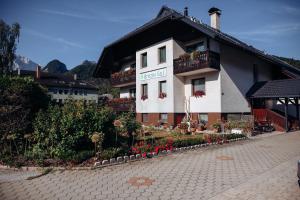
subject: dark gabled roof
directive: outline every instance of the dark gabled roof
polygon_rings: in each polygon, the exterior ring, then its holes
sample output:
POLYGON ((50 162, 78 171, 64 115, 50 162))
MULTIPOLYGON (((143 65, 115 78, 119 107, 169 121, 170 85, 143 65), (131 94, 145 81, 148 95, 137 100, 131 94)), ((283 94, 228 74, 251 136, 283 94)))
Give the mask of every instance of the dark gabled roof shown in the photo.
POLYGON ((246 96, 249 98, 281 98, 288 97, 286 98, 300 97, 300 79, 284 79, 282 80, 275 80, 271 81, 259 82, 253 85, 247 93, 246 96))
POLYGON ((180 21, 192 27, 202 33, 212 38, 228 45, 230 45, 256 55, 261 58, 273 64, 278 65, 296 74, 300 74, 300 70, 293 66, 292 66, 285 62, 271 55, 269 55, 233 37, 197 20, 188 16, 185 16, 179 12, 173 9, 163 6, 156 17, 138 28, 129 33, 112 43, 108 45, 104 48, 100 57, 98 61, 97 66, 94 72, 94 76, 99 77, 101 76, 101 70, 103 74, 104 68, 108 69, 112 66, 103 66, 103 60, 105 56, 107 56, 112 49, 112 47, 131 38, 148 29, 158 24, 167 20, 180 21), (103 70, 100 69, 103 68, 103 70))

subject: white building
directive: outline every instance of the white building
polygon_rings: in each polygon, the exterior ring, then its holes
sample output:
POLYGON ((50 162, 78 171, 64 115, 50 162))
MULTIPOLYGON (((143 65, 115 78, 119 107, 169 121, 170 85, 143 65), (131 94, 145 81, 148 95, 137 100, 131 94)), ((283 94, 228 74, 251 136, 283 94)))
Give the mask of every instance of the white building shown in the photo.
POLYGON ((147 125, 155 125, 160 121, 172 126, 181 122, 183 118, 188 115, 194 120, 205 122, 209 125, 218 121, 230 119, 238 119, 253 112, 253 108, 246 95, 250 88, 258 82, 279 79, 300 78, 299 70, 278 59, 240 41, 220 31, 220 19, 221 11, 216 8, 212 8, 208 11, 211 18, 211 27, 188 15, 187 8, 183 14, 167 7, 162 7, 156 18, 104 48, 94 73, 96 77, 111 77, 112 85, 121 89, 120 98, 136 98, 136 113, 137 119, 147 125))
POLYGON ((47 93, 51 98, 52 101, 59 103, 63 103, 67 100, 79 100, 85 103, 98 103, 98 91, 97 87, 86 81, 82 80, 78 80, 76 74, 73 75, 57 74, 45 72, 42 71, 40 66, 36 66, 36 71, 18 70, 18 75, 23 76, 32 76, 34 79, 36 81, 46 88, 48 89, 47 93))

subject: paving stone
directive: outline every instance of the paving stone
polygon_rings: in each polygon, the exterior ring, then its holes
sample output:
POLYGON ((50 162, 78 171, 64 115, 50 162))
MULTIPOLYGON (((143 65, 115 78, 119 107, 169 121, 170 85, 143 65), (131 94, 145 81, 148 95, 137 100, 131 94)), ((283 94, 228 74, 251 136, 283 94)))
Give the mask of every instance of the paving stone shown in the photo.
MULTIPOLYGON (((53 172, 47 175, 31 180, 25 180, 29 172, 23 172, 11 170, 0 170, 0 199, 120 199, 194 199, 217 200, 222 199, 226 200, 233 199, 245 200, 264 199, 299 199, 300 193, 296 178, 296 162, 300 157, 300 131, 292 133, 246 140, 242 139, 238 142, 214 148, 198 149, 197 145, 193 147, 195 150, 163 157, 156 157, 150 160, 145 160, 126 164, 109 166, 100 169, 85 171, 69 171, 53 172), (138 180, 152 180, 151 184, 136 187, 128 182, 131 178, 138 180), (216 159, 230 157, 233 159, 216 159)), ((133 160, 134 156, 127 159, 133 160)))

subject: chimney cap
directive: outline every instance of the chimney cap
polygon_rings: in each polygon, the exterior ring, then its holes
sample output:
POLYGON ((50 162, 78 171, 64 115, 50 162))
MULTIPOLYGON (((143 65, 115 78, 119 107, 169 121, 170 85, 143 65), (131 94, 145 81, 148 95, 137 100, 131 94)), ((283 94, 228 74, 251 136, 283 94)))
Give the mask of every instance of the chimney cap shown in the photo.
POLYGON ((215 7, 211 7, 208 12, 210 16, 211 15, 215 13, 219 15, 221 15, 221 10, 215 7))
POLYGON ((188 16, 188 7, 184 7, 184 16, 188 16))

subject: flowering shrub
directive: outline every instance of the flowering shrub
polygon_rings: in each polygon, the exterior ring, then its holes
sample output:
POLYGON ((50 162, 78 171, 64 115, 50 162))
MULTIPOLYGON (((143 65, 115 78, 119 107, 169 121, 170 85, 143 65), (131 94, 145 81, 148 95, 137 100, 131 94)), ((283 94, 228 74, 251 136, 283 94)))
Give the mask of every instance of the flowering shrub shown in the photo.
POLYGON ((184 130, 188 129, 188 124, 186 123, 181 123, 178 125, 179 129, 183 129, 184 130))
POLYGON ((148 97, 147 95, 142 95, 141 97, 141 101, 142 99, 143 101, 149 98, 148 97))
POLYGON ((200 90, 196 90, 198 91, 195 91, 193 95, 197 98, 200 97, 204 96, 205 94, 205 92, 200 90))
POLYGON ((173 140, 171 139, 167 139, 166 141, 162 140, 158 143, 154 145, 148 144, 143 141, 138 142, 137 144, 131 147, 131 149, 130 153, 135 154, 141 154, 143 158, 147 156, 147 153, 154 152, 157 154, 162 151, 165 150, 173 150, 173 140))
POLYGON ((111 78, 114 79, 118 79, 126 77, 133 75, 134 75, 136 70, 135 69, 131 69, 127 71, 117 72, 111 75, 111 78))
POLYGON ((167 94, 163 92, 162 92, 159 94, 159 98, 163 99, 163 98, 167 97, 167 94))
POLYGON ((134 98, 130 98, 124 97, 126 98, 114 98, 110 100, 109 99, 108 105, 113 105, 126 104, 130 104, 134 102, 135 100, 134 98))

